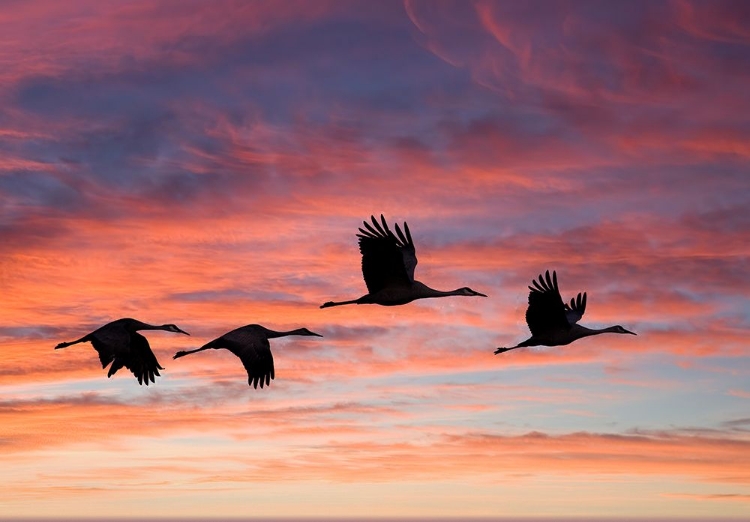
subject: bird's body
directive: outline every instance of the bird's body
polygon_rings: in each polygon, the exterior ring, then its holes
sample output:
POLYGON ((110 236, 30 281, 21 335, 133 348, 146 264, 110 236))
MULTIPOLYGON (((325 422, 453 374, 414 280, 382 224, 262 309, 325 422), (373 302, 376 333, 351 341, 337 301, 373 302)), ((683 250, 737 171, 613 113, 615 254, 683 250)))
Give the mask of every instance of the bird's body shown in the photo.
POLYGON ((557 346, 566 345, 581 338, 605 333, 636 334, 625 329, 621 326, 617 325, 602 329, 591 329, 577 324, 585 312, 587 299, 586 293, 578 293, 577 297, 571 299, 570 304, 564 303, 559 292, 556 275, 554 271, 551 278, 548 270, 544 278, 540 274, 538 280, 533 280, 533 287, 529 285, 529 305, 526 312, 526 321, 532 334, 530 338, 510 348, 498 348, 494 354, 502 353, 516 348, 532 346, 557 346))
POLYGON ((59 343, 54 349, 64 348, 71 345, 89 341, 97 352, 103 369, 112 363, 108 373, 109 378, 124 366, 132 372, 140 384, 155 382, 155 376, 159 376, 159 370, 164 368, 160 366, 146 338, 138 333, 139 330, 163 330, 190 335, 172 324, 158 325, 152 325, 130 318, 124 318, 109 323, 75 341, 59 343))
POLYGON ((382 214, 380 223, 371 215, 372 225, 363 221, 365 229, 359 228, 359 245, 362 256, 362 270, 368 293, 360 298, 346 301, 324 303, 321 308, 351 304, 376 304, 386 306, 403 305, 418 299, 454 296, 486 296, 467 287, 463 287, 452 291, 441 291, 433 289, 413 278, 417 262, 414 244, 407 224, 405 222, 403 233, 398 224, 395 225, 396 235, 390 230, 382 214))
POLYGON ((209 349, 227 349, 241 360, 248 374, 248 384, 255 388, 270 384, 270 380, 275 379, 275 372, 273 358, 268 339, 292 335, 313 336, 323 337, 304 328, 287 331, 275 331, 256 324, 251 324, 233 330, 195 350, 181 351, 175 354, 174 359, 193 353, 209 349))

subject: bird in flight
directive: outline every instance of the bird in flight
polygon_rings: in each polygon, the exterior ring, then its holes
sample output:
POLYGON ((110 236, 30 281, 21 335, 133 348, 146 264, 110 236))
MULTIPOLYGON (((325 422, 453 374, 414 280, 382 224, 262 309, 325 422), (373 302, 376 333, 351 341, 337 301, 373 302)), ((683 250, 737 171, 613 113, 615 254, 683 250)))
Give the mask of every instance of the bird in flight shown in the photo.
POLYGON ((54 349, 59 349, 82 342, 90 342, 98 353, 103 368, 112 363, 108 373, 108 379, 124 366, 131 371, 141 385, 155 382, 155 376, 159 376, 159 370, 164 368, 160 366, 146 338, 138 333, 139 330, 161 330, 190 335, 173 324, 152 325, 130 318, 124 318, 109 323, 75 341, 59 343, 54 349))
POLYGON ((488 296, 465 287, 450 291, 441 291, 433 289, 414 279, 414 273, 417 263, 415 248, 408 225, 404 222, 403 233, 398 224, 395 225, 396 235, 390 229, 381 213, 381 224, 371 215, 372 226, 364 220, 364 229, 359 227, 359 246, 362 257, 362 272, 369 293, 357 299, 338 302, 329 301, 320 306, 324 308, 350 304, 377 304, 387 306, 403 305, 417 299, 456 296, 488 296))
POLYGON ((248 374, 248 384, 257 389, 258 385, 262 388, 266 385, 270 385, 270 380, 275 378, 273 358, 270 347, 269 339, 293 335, 323 337, 305 328, 301 328, 289 331, 275 331, 256 324, 251 324, 233 330, 197 349, 177 352, 172 358, 176 359, 186 355, 209 349, 227 349, 235 355, 240 358, 248 374))
POLYGON ((577 324, 585 312, 587 299, 586 293, 578 293, 577 298, 571 298, 570 304, 564 303, 559 291, 556 274, 553 270, 552 278, 547 270, 544 277, 540 274, 538 280, 532 280, 533 286, 529 286, 529 305, 526 312, 526 321, 531 332, 531 337, 515 346, 507 348, 498 348, 494 353, 499 354, 516 348, 541 345, 548 346, 554 346, 567 345, 580 338, 606 333, 612 333, 638 335, 618 325, 602 329, 591 329, 577 324))

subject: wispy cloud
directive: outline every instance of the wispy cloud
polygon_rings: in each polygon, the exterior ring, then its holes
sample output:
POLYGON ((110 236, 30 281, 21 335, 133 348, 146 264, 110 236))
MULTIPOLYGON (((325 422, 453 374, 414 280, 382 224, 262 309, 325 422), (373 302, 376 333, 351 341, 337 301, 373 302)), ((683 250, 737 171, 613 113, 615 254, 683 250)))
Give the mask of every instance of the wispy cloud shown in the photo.
POLYGON ((747 348, 750 239, 748 9, 738 2, 634 2, 619 6, 557 2, 221 2, 38 2, 7 3, 0 14, 0 286, 4 299, 0 314, 0 445, 8 500, 0 501, 6 516, 81 514, 82 500, 105 496, 119 506, 163 506, 162 515, 210 504, 219 515, 247 515, 234 494, 263 490, 250 514, 348 513, 342 503, 366 497, 398 499, 371 512, 385 515, 464 514, 536 515, 534 496, 548 498, 555 514, 571 513, 570 493, 580 484, 593 513, 692 515, 694 506, 709 505, 723 516, 747 514, 747 348), (400 307, 354 306, 320 310, 322 302, 365 294, 356 232, 363 219, 383 213, 390 222, 409 222, 419 258, 417 278, 438 289, 471 286, 489 298, 427 300, 400 307), (598 336, 565 347, 524 349, 494 357, 493 349, 526 339, 527 284, 547 269, 556 270, 564 299, 588 291, 589 307, 581 323, 597 327, 621 324, 639 336, 598 336), (128 315, 152 323, 176 323, 192 337, 149 331, 147 337, 165 372, 148 390, 125 373, 107 379, 90 344, 55 351, 53 347, 128 315), (276 378, 264 391, 248 388, 242 363, 225 349, 172 361, 172 355, 251 322, 281 329, 308 327, 323 339, 272 339, 276 378), (281 497, 301 499, 299 509, 268 504, 281 497), (337 512, 320 484, 334 484, 337 512), (406 493, 437 510, 414 505, 406 493))

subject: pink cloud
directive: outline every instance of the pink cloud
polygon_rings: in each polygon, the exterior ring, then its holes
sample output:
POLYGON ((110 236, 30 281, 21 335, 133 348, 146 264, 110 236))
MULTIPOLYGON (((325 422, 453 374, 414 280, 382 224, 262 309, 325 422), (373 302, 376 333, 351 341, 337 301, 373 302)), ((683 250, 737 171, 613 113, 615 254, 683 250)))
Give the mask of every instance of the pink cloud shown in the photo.
POLYGON ((141 1, 125 4, 39 2, 9 5, 0 15, 4 38, 0 122, 0 285, 6 298, 0 311, 2 458, 10 496, 55 502, 114 492, 127 502, 173 494, 180 503, 206 488, 234 491, 274 483, 354 485, 370 495, 373 483, 398 488, 405 480, 433 493, 446 485, 519 484, 525 492, 537 481, 670 481, 665 498, 744 505, 748 475, 746 419, 726 420, 720 416, 749 396, 742 383, 747 347, 748 244, 747 160, 747 32, 728 4, 648 3, 616 9, 564 4, 437 3, 373 4, 244 2, 216 5, 141 1), (417 244, 417 278, 439 289, 469 285, 490 298, 433 300, 394 308, 363 306, 321 311, 324 300, 365 294, 355 233, 362 220, 382 212, 391 221, 408 221, 417 244), (556 270, 565 299, 587 290, 590 306, 581 323, 597 327, 620 323, 640 335, 588 338, 568 347, 525 349, 494 357, 493 349, 528 337, 524 317, 530 280, 546 269, 556 270), (124 373, 108 381, 90 345, 55 351, 54 346, 122 316, 181 326, 191 338, 152 332, 148 337, 166 372, 148 391, 124 373), (280 329, 308 327, 324 339, 272 341, 277 379, 263 391, 248 389, 241 361, 224 350, 173 361, 170 356, 249 322, 280 329), (656 431, 661 422, 683 423, 688 417, 697 429, 656 431), (664 418, 638 401, 671 405, 664 418), (686 408, 700 390, 702 411, 686 408))

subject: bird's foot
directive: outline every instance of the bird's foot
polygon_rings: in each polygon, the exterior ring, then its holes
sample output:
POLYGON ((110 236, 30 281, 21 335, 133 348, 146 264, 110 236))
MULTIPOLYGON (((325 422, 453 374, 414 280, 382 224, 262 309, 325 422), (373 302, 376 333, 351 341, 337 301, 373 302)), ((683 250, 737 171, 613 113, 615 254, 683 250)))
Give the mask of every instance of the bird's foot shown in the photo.
POLYGON ((509 350, 509 348, 497 348, 494 354, 497 354, 502 353, 509 350))

